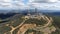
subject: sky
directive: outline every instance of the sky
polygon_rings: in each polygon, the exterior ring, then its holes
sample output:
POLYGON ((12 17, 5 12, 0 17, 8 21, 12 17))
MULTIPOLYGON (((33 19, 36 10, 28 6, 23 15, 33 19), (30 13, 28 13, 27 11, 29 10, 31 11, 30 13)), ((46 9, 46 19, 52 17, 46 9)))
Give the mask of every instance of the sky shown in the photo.
POLYGON ((43 10, 60 10, 60 0, 0 0, 0 9, 34 9, 35 8, 43 10))

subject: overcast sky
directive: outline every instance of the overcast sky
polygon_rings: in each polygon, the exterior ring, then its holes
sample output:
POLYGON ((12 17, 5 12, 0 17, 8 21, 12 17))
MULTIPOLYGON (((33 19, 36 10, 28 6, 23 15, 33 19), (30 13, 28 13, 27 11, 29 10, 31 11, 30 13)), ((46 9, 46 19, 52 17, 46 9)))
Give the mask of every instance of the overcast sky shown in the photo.
POLYGON ((46 9, 47 10, 60 10, 60 0, 0 0, 0 9, 25 9, 36 8, 44 10, 46 9))

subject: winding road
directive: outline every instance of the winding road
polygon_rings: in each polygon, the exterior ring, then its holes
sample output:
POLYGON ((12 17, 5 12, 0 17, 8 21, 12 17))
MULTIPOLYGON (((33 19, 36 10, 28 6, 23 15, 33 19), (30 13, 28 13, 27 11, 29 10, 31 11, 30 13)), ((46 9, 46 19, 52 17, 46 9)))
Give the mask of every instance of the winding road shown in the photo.
MULTIPOLYGON (((41 31, 38 29, 43 28, 44 28, 52 24, 53 21, 51 17, 49 19, 47 16, 43 15, 41 16, 36 16, 41 18, 38 19, 37 17, 38 21, 39 19, 43 19, 47 21, 47 24, 44 24, 44 26, 39 27, 35 24, 24 24, 26 20, 29 20, 27 19, 24 20, 20 23, 22 24, 17 25, 19 26, 14 27, 11 25, 7 24, 7 26, 8 26, 12 29, 10 31, 3 33, 6 34, 9 32, 12 34, 13 34, 13 31, 19 28, 18 32, 16 33, 19 34, 25 34, 25 33, 28 29, 32 29, 36 31, 41 31)), ((31 18, 29 17, 28 15, 29 19, 31 18)), ((10 20, 9 17, 8 20, 10 20)), ((5 19, 3 20, 4 22, 5 20, 5 19)), ((8 19, 6 19, 6 20, 7 20, 8 19)))

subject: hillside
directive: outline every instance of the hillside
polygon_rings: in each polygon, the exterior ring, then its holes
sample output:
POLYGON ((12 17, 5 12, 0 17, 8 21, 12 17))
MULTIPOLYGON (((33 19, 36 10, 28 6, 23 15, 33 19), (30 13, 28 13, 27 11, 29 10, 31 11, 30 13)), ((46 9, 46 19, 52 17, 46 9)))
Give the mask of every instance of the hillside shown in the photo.
POLYGON ((28 33, 35 34, 33 33, 37 34, 39 33, 46 34, 50 34, 56 30, 55 26, 53 24, 52 26, 53 20, 51 17, 48 17, 44 15, 24 15, 20 14, 16 14, 12 16, 5 19, 1 19, 0 22, 0 34, 30 34, 28 33), (46 30, 47 28, 47 32, 46 30), (51 29, 51 30, 50 31, 50 29, 51 29), (53 30, 52 31, 52 29, 53 29, 53 30))

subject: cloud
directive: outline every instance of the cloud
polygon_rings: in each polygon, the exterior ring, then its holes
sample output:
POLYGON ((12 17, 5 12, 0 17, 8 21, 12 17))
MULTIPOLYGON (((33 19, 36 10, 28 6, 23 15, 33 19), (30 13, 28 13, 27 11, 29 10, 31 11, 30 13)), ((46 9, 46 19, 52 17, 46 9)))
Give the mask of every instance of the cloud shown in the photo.
POLYGON ((0 0, 0 9, 2 7, 2 8, 11 8, 12 9, 13 8, 13 9, 30 9, 30 8, 49 9, 51 8, 52 9, 52 8, 59 8, 57 7, 59 5, 60 6, 59 4, 60 4, 60 2, 58 3, 59 0, 28 0, 28 1, 25 1, 25 0, 14 0, 14 1, 13 0, 0 0), (26 4, 25 4, 26 3, 26 4), (57 4, 58 4, 58 5, 57 4), (56 5, 56 6, 55 6, 56 5), (54 6, 54 7, 53 6, 54 6), (52 7, 52 8, 51 8, 52 7))
POLYGON ((50 10, 60 10, 60 4, 59 6, 60 2, 59 0, 34 0, 32 1, 30 0, 29 4, 28 2, 29 7, 33 8, 37 8, 43 10, 41 9, 45 10, 43 9, 50 10))
POLYGON ((48 0, 48 2, 57 2, 59 0, 48 0))
POLYGON ((33 2, 40 3, 54 3, 60 1, 58 0, 36 0, 33 2))
POLYGON ((11 2, 13 0, 1 0, 4 2, 11 2))
POLYGON ((4 8, 13 8, 18 9, 16 8, 21 8, 25 7, 25 6, 22 0, 13 0, 15 1, 11 0, 0 0, 0 9, 1 7, 4 8))

